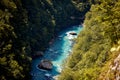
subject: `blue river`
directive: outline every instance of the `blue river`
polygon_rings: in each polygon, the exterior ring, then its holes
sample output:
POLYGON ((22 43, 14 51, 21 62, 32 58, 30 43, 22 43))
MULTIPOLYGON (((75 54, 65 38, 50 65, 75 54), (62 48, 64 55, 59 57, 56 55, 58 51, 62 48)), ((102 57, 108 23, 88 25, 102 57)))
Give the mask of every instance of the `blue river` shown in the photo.
POLYGON ((77 33, 78 35, 79 33, 82 29, 82 26, 81 25, 77 26, 79 25, 75 26, 73 26, 64 30, 60 32, 58 36, 54 41, 45 52, 43 57, 41 57, 37 58, 32 61, 32 68, 31 70, 32 80, 54 80, 53 77, 60 74, 61 70, 62 70, 62 66, 66 58, 68 57, 72 50, 73 42, 73 41, 69 39, 66 33, 71 32, 69 31, 73 31, 77 33), (43 70, 38 68, 38 64, 39 64, 41 60, 44 60, 42 59, 47 59, 51 61, 52 61, 53 65, 53 69, 48 71, 47 70, 43 70), (50 74, 51 76, 51 78, 45 77, 45 74, 50 74))

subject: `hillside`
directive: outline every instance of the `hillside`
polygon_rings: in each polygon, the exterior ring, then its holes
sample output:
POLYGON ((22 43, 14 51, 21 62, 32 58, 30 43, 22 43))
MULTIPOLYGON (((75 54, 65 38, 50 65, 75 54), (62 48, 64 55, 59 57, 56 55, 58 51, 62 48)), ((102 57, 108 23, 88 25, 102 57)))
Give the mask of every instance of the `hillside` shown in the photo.
POLYGON ((24 1, 26 0, 1 0, 0 3, 0 80, 27 80, 31 79, 30 72, 30 70, 32 58, 31 58, 35 51, 44 51, 49 44, 48 44, 50 40, 56 37, 57 33, 63 29, 67 28, 69 26, 81 24, 81 23, 84 19, 84 14, 88 11, 91 4, 85 4, 88 2, 82 2, 81 7, 82 5, 81 11, 79 8, 79 2, 68 0, 63 1, 57 0, 33 0, 35 1, 30 0, 24 1))
POLYGON ((82 9, 81 7, 81 11, 79 8, 77 8, 76 4, 78 4, 78 3, 74 3, 70 0, 61 1, 59 0, 41 0, 29 1, 25 1, 23 0, 23 5, 26 9, 28 12, 29 26, 30 28, 28 33, 30 33, 27 35, 30 35, 29 39, 28 39, 31 45, 32 49, 32 51, 35 50, 45 50, 48 45, 48 43, 50 40, 55 38, 58 32, 68 27, 69 26, 77 25, 81 24, 82 21, 83 23, 85 13, 89 10, 90 4, 86 4, 88 5, 84 6, 86 2, 85 1, 82 9))
POLYGON ((80 33, 78 37, 75 41, 75 44, 73 48, 73 51, 66 61, 66 64, 64 64, 64 68, 62 72, 58 78, 60 79, 58 80, 103 80, 107 79, 112 80, 119 80, 120 78, 119 79, 120 71, 119 73, 120 65, 120 24, 119 26, 120 20, 120 0, 26 0, 1 0, 0 3, 0 80, 30 80, 31 78, 30 73, 32 57, 36 51, 42 51, 44 52, 49 45, 50 41, 54 39, 57 36, 58 32, 62 31, 70 26, 77 25, 83 23, 83 29, 80 33))
POLYGON ((67 64, 64 65, 64 68, 60 76, 59 75, 59 80, 107 80, 105 79, 112 80, 119 80, 120 74, 119 70, 120 66, 119 60, 120 48, 119 49, 120 43, 119 44, 120 36, 120 24, 119 26, 120 20, 120 0, 104 0, 98 1, 96 0, 97 2, 91 6, 91 8, 89 12, 87 12, 84 23, 84 27, 83 31, 79 34, 77 41, 76 39, 76 44, 74 45, 73 52, 69 57, 66 62, 67 64))

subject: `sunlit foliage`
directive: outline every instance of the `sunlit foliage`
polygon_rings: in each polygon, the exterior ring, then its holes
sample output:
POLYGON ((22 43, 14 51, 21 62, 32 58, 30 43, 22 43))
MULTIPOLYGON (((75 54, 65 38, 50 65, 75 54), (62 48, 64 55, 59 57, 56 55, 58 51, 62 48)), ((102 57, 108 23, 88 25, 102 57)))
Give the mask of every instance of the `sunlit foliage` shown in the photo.
MULTIPOLYGON (((92 5, 90 10, 86 15, 86 17, 83 26, 84 27, 82 32, 79 35, 75 45, 74 44, 73 52, 70 56, 66 62, 68 63, 66 64, 65 65, 65 70, 64 68, 60 77, 59 75, 59 80, 68 80, 70 77, 70 80, 99 80, 99 78, 99 77, 103 70, 107 69, 109 65, 108 64, 115 58, 114 55, 119 55, 116 53, 117 54, 112 54, 110 51, 110 50, 113 45, 117 45, 117 42, 120 38, 120 17, 120 0, 98 0, 100 1, 96 1, 96 3, 92 5), (69 70, 67 73, 66 70, 69 70), (67 75, 64 74, 69 74, 67 75)), ((110 80, 111 78, 112 80, 114 76, 111 76, 110 80)), ((100 79, 100 80, 104 80, 104 78, 100 79)), ((112 75, 112 73, 110 74, 111 75, 112 75)))
POLYGON ((53 38, 55 38, 58 32, 63 29, 68 27, 69 26, 81 24, 81 20, 82 22, 84 19, 84 15, 89 8, 89 6, 85 7, 83 10, 79 10, 74 3, 70 0, 1 0, 0 3, 0 80, 29 80, 31 76, 30 75, 30 65, 31 57, 28 57, 34 54, 34 52, 40 50, 44 51, 48 45, 49 41, 53 38))

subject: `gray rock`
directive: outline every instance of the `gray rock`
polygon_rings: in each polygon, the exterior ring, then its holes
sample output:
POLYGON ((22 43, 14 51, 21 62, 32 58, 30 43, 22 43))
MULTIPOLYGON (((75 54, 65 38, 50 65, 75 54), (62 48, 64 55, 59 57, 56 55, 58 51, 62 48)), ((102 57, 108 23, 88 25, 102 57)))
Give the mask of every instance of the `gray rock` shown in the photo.
POLYGON ((53 67, 53 65, 51 61, 49 60, 41 60, 40 64, 38 66, 39 68, 47 70, 51 70, 53 67))

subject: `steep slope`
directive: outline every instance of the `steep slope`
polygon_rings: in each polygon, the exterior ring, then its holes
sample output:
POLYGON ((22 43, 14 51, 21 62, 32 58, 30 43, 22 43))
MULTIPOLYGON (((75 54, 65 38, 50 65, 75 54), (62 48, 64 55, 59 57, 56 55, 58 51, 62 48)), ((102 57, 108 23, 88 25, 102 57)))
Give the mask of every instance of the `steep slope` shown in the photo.
MULTIPOLYGON (((33 54, 34 51, 41 50, 45 50, 48 45, 48 43, 51 39, 55 37, 55 34, 57 34, 57 32, 67 27, 68 26, 80 24, 83 21, 84 17, 83 17, 87 10, 89 10, 89 6, 88 6, 84 8, 84 6, 81 8, 84 10, 80 11, 76 6, 79 2, 78 3, 74 3, 70 0, 33 0, 1 0, 0 3, 0 80, 29 80, 30 78, 29 71, 30 73, 30 64, 31 58, 28 56, 31 56, 31 52, 33 54)), ((84 2, 83 2, 84 4, 86 3, 84 2)))
POLYGON ((27 23, 27 15, 24 8, 23 8, 21 3, 20 0, 15 1, 15 2, 12 0, 1 0, 0 3, 0 80, 22 80, 29 79, 30 77, 30 75, 28 74, 30 70, 30 60, 31 60, 25 52, 25 46, 27 45, 24 45, 25 42, 21 35, 25 34, 23 33, 22 32, 26 31, 27 23), (20 31, 21 29, 23 31, 20 31))
POLYGON ((28 12, 29 18, 29 26, 30 28, 29 33, 30 37, 29 41, 31 45, 33 51, 34 50, 45 50, 45 47, 49 46, 48 45, 48 41, 49 43, 50 39, 54 38, 59 31, 63 29, 68 27, 69 26, 82 24, 80 23, 82 22, 84 18, 84 14, 85 14, 88 9, 89 11, 89 6, 88 6, 84 9, 82 10, 84 11, 81 11, 77 8, 76 7, 72 2, 71 0, 39 0, 29 1, 31 0, 27 1, 23 0, 22 1, 28 12))
MULTIPOLYGON (((93 5, 92 6, 90 10, 86 15, 86 17, 84 23, 84 28, 82 32, 79 35, 75 45, 73 49, 73 53, 70 56, 66 62, 65 66, 60 76, 59 75, 59 80, 95 80, 114 79, 118 80, 115 77, 116 75, 112 75, 117 71, 112 72, 114 73, 108 73, 106 76, 106 73, 109 69, 110 64, 111 64, 119 53, 119 48, 117 52, 112 52, 110 51, 113 46, 119 46, 118 41, 120 38, 120 24, 119 26, 120 20, 120 0, 114 0, 116 1, 110 0, 100 0, 102 1, 97 1, 97 3, 93 5)), ((118 76, 119 72, 118 70, 117 72, 117 76, 118 76)))

